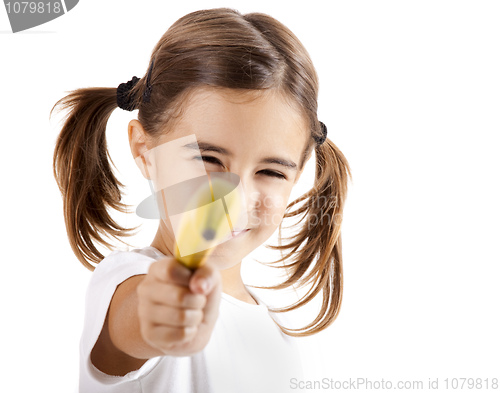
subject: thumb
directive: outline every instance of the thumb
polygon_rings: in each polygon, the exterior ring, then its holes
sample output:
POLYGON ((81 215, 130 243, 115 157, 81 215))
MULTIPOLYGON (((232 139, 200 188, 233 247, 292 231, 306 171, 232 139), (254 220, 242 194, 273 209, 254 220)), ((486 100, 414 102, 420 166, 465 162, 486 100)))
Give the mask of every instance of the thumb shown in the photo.
POLYGON ((214 268, 213 263, 207 262, 203 264, 203 265, 196 269, 191 277, 189 284, 189 287, 192 292, 200 294, 207 295, 211 292, 216 285, 220 278, 217 276, 221 274, 214 268))
POLYGON ((205 331, 210 333, 218 317, 221 297, 222 283, 221 275, 219 270, 214 267, 217 266, 212 263, 207 262, 196 270, 195 271, 190 282, 190 288, 193 292, 202 294, 206 296, 207 300, 206 304, 203 310, 203 317, 202 324, 209 327, 209 329, 205 331))

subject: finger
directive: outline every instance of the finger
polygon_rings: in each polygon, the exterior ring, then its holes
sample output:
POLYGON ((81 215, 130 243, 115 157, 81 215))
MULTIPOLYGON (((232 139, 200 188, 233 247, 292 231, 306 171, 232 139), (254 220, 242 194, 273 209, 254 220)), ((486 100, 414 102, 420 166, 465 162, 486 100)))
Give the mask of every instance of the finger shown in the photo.
POLYGON ((212 290, 207 297, 207 303, 203 311, 203 316, 202 323, 209 324, 207 325, 213 326, 218 318, 221 295, 221 281, 217 281, 212 290))
POLYGON ((148 339, 152 342, 158 343, 159 342, 170 343, 170 345, 180 342, 188 341, 194 338, 198 331, 197 327, 190 326, 182 327, 173 327, 162 325, 152 326, 149 330, 147 335, 148 339))
POLYGON ((180 285, 188 286, 190 278, 192 274, 191 270, 184 266, 178 261, 171 257, 167 257, 151 264, 149 271, 158 281, 169 283, 174 283, 180 285))
POLYGON ((160 281, 154 281, 145 286, 141 286, 137 288, 138 293, 139 293, 150 301, 157 304, 173 306, 182 308, 199 309, 203 309, 206 304, 206 298, 204 295, 192 293, 188 288, 181 286, 159 282, 160 281))
POLYGON ((183 309, 175 307, 159 305, 151 305, 142 311, 147 314, 147 319, 154 325, 160 325, 172 327, 197 326, 200 324, 203 319, 203 311, 198 309, 183 309))
POLYGON ((203 318, 202 323, 207 324, 210 326, 213 326, 218 318, 222 288, 221 276, 219 271, 214 271, 212 278, 214 283, 210 293, 206 296, 207 298, 206 304, 203 310, 203 318))

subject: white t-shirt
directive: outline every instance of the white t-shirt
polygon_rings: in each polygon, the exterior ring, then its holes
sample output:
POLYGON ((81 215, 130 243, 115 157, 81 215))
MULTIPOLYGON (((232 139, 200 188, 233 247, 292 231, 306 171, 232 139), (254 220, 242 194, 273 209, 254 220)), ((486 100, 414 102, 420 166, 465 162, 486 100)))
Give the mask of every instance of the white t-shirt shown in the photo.
POLYGON ((178 357, 172 356, 163 356, 150 359, 138 370, 131 372, 124 376, 111 376, 101 372, 91 364, 90 353, 101 332, 110 302, 117 286, 130 277, 141 274, 146 274, 151 263, 165 256, 155 248, 150 246, 142 249, 135 249, 131 251, 114 251, 99 263, 93 273, 87 290, 84 328, 80 344, 80 371, 79 392, 136 393, 142 392, 191 393, 197 392, 210 393, 277 393, 293 391, 290 387, 290 378, 303 379, 303 374, 300 354, 295 338, 285 335, 274 322, 273 318, 287 327, 286 321, 281 314, 270 313, 267 307, 253 292, 249 291, 259 304, 251 305, 222 292, 218 318, 208 344, 202 351, 191 356, 178 357))

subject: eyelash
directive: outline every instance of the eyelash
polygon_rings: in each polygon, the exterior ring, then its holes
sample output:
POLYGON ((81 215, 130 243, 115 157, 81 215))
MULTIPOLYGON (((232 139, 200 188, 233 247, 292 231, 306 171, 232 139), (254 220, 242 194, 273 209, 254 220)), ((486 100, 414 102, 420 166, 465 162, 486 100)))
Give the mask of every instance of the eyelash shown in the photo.
MULTIPOLYGON (((222 166, 222 164, 219 160, 214 157, 210 156, 196 156, 195 159, 201 160, 222 166)), ((286 177, 280 173, 269 170, 263 170, 259 172, 267 173, 267 176, 274 177, 278 179, 281 179, 286 180, 286 177)))

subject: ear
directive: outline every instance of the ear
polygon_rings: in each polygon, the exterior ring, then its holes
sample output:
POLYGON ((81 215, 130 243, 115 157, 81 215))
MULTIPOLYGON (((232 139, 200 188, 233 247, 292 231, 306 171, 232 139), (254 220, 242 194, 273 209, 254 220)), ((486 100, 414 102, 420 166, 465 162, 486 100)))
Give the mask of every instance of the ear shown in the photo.
POLYGON ((150 148, 147 135, 141 123, 138 120, 134 119, 129 122, 128 129, 128 135, 130 147, 133 157, 143 176, 147 179, 151 179, 150 174, 149 168, 151 167, 151 162, 150 162, 146 153, 150 148))

